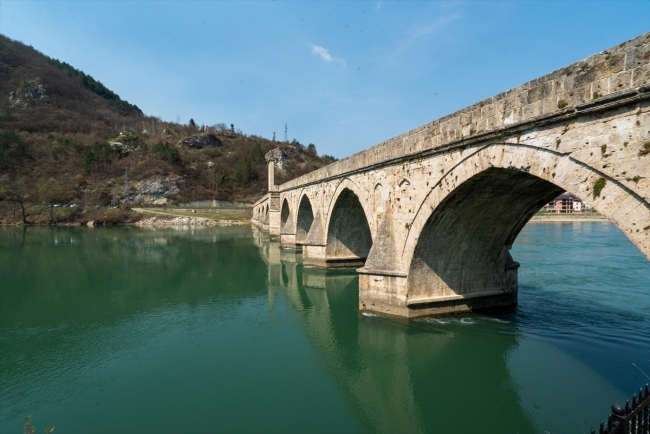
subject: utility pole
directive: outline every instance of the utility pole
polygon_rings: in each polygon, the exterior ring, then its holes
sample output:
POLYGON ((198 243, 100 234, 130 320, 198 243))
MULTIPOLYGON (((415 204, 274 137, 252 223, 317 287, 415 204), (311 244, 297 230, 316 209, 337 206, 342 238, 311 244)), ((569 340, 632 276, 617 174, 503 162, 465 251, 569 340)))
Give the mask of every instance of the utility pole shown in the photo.
POLYGON ((285 123, 284 140, 285 143, 288 143, 288 128, 287 123, 285 123))
POLYGON ((272 141, 275 142, 276 140, 276 132, 273 132, 273 137, 272 141))

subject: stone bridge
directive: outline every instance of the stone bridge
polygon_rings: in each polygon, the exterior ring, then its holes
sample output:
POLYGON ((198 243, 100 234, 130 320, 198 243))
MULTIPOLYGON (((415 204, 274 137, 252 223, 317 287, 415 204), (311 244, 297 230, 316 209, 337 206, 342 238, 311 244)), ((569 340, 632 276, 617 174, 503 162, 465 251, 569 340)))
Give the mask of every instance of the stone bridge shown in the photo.
POLYGON ((274 161, 269 162, 269 192, 254 205, 253 223, 279 238, 283 247, 301 248, 303 265, 319 267, 359 267, 359 309, 407 317, 456 312, 517 303, 517 263, 508 253, 522 227, 542 206, 565 190, 584 200, 621 229, 646 257, 650 256, 650 32, 632 40, 459 111, 281 185, 274 185, 274 161))

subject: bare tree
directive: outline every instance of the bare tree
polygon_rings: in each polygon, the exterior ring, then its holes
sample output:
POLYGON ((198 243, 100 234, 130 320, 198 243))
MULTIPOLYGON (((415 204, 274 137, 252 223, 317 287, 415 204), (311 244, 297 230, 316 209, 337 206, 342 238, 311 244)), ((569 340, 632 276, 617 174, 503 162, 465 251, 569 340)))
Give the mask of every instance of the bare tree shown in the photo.
POLYGON ((23 224, 27 224, 25 206, 25 201, 29 199, 30 194, 27 185, 23 179, 11 179, 7 174, 0 179, 0 198, 16 204, 20 205, 22 216, 22 220, 23 224))

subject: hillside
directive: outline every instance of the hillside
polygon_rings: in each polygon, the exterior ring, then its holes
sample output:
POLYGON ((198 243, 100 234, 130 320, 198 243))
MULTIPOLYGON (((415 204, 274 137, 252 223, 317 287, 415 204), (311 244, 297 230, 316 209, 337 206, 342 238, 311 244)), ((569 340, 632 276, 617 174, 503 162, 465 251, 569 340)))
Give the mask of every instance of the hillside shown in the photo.
MULTIPOLYGON (((251 136, 223 123, 207 126, 167 122, 144 114, 134 103, 125 101, 98 81, 64 62, 50 58, 31 47, 0 35, 0 223, 22 222, 20 204, 25 207, 27 221, 31 223, 82 221, 106 214, 105 210, 95 212, 96 207, 127 206, 137 203, 180 203, 203 200, 218 200, 236 202, 252 202, 265 192, 267 185, 266 153, 282 146, 286 157, 282 170, 276 172, 276 182, 282 182, 329 164, 334 158, 317 156, 315 145, 304 146, 295 140, 290 144, 275 142, 261 137, 251 136), (52 209, 52 204, 79 204, 75 209, 52 209), (128 184, 123 181, 128 172, 128 184)), ((126 212, 111 211, 115 221, 127 219, 126 212)))

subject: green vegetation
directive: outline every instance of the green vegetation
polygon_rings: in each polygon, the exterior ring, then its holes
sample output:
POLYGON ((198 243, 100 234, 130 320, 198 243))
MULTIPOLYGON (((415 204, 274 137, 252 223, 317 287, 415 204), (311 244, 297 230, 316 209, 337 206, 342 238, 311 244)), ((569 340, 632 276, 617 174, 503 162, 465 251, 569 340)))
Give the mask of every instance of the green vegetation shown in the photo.
POLYGON ((255 143, 254 143, 251 149, 251 153, 250 157, 252 161, 252 162, 259 163, 264 163, 264 154, 259 143, 257 142, 255 143))
POLYGON ((100 82, 96 80, 92 77, 64 62, 62 62, 57 59, 47 57, 49 63, 63 70, 71 77, 79 79, 84 86, 91 91, 101 97, 114 103, 115 107, 120 110, 127 111, 133 111, 142 115, 142 111, 135 105, 133 105, 123 100, 116 94, 107 88, 100 82))
POLYGON ((564 100, 559 100, 557 106, 559 109, 563 109, 569 104, 564 100))
POLYGON ((639 156, 642 156, 650 154, 650 141, 644 144, 642 148, 639 152, 639 156))
POLYGON ((237 164, 235 171, 235 175, 238 180, 243 183, 246 184, 255 179, 256 179, 257 175, 255 172, 251 159, 249 157, 245 157, 237 164))
POLYGON ((175 165, 181 164, 181 158, 178 149, 172 146, 166 142, 159 142, 153 146, 152 150, 152 154, 153 154, 160 159, 169 163, 175 165))
POLYGON ((11 113, 8 108, 4 108, 1 114, 0 115, 0 122, 5 122, 10 121, 12 117, 11 114, 11 113))
POLYGON ((596 197, 600 197, 600 195, 602 191, 606 184, 606 180, 604 178, 600 178, 595 181, 593 188, 593 196, 596 197))
MULTIPOLYGON (((0 110, 0 224, 63 224, 82 223, 92 220, 102 224, 131 221, 136 218, 128 209, 113 209, 111 205, 121 203, 126 187, 134 194, 136 185, 152 185, 168 178, 177 179, 180 192, 168 198, 170 204, 207 200, 253 202, 267 186, 267 170, 265 156, 271 149, 285 145, 235 129, 234 124, 216 123, 206 129, 192 119, 186 124, 143 115, 139 109, 122 100, 98 81, 64 62, 49 58, 31 47, 0 35, 0 51, 7 68, 0 68, 0 93, 5 96, 42 82, 49 98, 45 102, 36 97, 21 109, 3 106, 0 110), (210 140, 200 140, 198 145, 178 144, 181 139, 204 134, 212 136, 210 140), (57 204, 66 204, 70 207, 53 207, 57 204)), ((318 157, 315 145, 304 146, 296 140, 291 143, 295 148, 281 170, 276 171, 276 183, 281 183, 319 168, 337 159, 329 156, 318 157)))
POLYGON ((10 167, 20 165, 25 160, 27 156, 25 143, 17 133, 12 131, 0 131, 0 170, 8 170, 10 167))
POLYGON ((96 142, 94 145, 85 147, 82 155, 83 169, 88 172, 95 169, 100 170, 105 174, 115 155, 115 150, 111 145, 105 142, 96 142))

